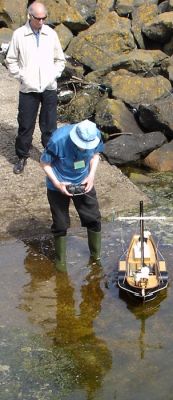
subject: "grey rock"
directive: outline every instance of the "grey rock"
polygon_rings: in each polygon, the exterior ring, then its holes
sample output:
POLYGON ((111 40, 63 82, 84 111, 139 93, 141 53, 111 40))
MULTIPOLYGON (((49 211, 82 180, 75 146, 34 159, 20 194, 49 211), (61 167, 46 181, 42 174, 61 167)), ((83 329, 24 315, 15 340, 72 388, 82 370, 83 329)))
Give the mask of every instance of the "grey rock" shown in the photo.
POLYGON ((155 149, 159 147, 165 143, 166 139, 163 133, 159 132, 151 132, 143 135, 137 134, 127 135, 122 135, 117 138, 107 142, 105 146, 104 154, 109 163, 117 166, 130 163, 133 163, 142 158, 148 154, 155 149))
POLYGON ((151 131, 152 130, 161 130, 166 136, 169 140, 173 138, 173 98, 171 92, 167 97, 161 100, 156 101, 151 104, 144 104, 140 106, 138 111, 139 113, 139 120, 142 126, 146 129, 151 131))

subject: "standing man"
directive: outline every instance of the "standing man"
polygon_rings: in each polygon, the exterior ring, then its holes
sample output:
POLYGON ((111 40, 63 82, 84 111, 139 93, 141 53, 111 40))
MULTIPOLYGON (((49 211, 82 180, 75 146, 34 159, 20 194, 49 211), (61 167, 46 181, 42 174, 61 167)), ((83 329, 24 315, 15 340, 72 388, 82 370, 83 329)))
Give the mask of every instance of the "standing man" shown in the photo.
POLYGON ((23 171, 26 164, 30 149, 37 116, 40 103, 41 105, 39 117, 39 124, 41 132, 41 140, 43 147, 45 147, 52 133, 57 127, 57 80, 61 75, 65 67, 65 59, 61 45, 57 35, 55 31, 44 23, 47 17, 47 12, 43 4, 36 1, 28 7, 28 20, 25 25, 19 28, 14 32, 6 58, 6 63, 11 75, 15 77, 20 83, 18 117, 18 134, 16 138, 15 146, 16 154, 18 158, 17 162, 14 167, 14 173, 19 174, 23 171))
POLYGON ((88 243, 91 257, 91 261, 95 261, 100 260, 101 240, 101 217, 94 187, 94 180, 96 171, 99 161, 99 153, 103 151, 103 144, 100 131, 97 129, 96 124, 88 120, 85 120, 77 124, 66 125, 56 130, 51 137, 41 157, 41 165, 47 176, 47 194, 53 219, 52 230, 55 240, 56 265, 59 270, 65 266, 66 254, 66 239, 67 229, 70 225, 69 210, 70 199, 72 199, 75 207, 80 217, 81 225, 87 228, 88 238, 88 243))

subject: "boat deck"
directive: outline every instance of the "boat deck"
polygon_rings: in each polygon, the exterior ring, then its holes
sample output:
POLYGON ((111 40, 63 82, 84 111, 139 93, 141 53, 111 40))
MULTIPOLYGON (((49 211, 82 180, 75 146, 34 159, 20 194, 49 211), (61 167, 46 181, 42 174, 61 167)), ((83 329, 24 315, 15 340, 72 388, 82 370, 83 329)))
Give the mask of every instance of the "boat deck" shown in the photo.
MULTIPOLYGON (((151 289, 157 287, 159 284, 159 282, 156 276, 157 275, 150 275, 148 279, 145 286, 146 289, 151 289)), ((128 277, 126 278, 129 285, 135 287, 141 287, 135 284, 135 280, 134 277, 128 277)))

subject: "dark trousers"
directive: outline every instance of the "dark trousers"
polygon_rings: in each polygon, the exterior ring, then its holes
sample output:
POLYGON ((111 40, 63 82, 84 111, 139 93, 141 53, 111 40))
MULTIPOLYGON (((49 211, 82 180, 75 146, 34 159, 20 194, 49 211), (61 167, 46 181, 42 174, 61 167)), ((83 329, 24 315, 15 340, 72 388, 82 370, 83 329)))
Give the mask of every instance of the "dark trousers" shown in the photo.
POLYGON ((38 112, 39 106, 41 104, 40 112, 39 117, 39 125, 41 132, 41 140, 43 147, 45 147, 53 131, 55 131, 57 127, 57 92, 54 90, 46 90, 42 93, 33 93, 35 92, 25 93, 19 92, 18 122, 19 126, 18 131, 18 135, 16 139, 15 146, 16 153, 19 158, 28 157, 30 148, 32 142, 32 138, 35 127, 36 120, 38 112))
POLYGON ((69 208, 70 200, 71 198, 77 211, 81 222, 82 226, 96 232, 101 232, 101 217, 95 189, 93 187, 90 192, 86 194, 77 196, 69 197, 58 191, 51 190, 47 189, 47 194, 52 216, 53 223, 51 227, 51 230, 54 236, 66 236, 67 230, 70 225, 69 208))

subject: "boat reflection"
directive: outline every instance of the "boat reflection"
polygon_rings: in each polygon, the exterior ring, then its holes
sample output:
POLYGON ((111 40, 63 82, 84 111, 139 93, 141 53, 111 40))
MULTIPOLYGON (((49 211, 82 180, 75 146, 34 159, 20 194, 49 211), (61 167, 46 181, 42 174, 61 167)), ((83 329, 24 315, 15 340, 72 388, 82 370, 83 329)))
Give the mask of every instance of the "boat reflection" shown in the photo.
POLYGON ((161 304, 167 297, 167 288, 165 291, 160 293, 152 302, 147 302, 140 304, 134 300, 129 301, 129 296, 127 296, 124 292, 120 292, 119 295, 120 299, 122 299, 126 304, 127 305, 127 309, 135 316, 136 320, 139 320, 140 322, 139 334, 138 339, 140 356, 141 360, 145 358, 145 353, 146 349, 157 349, 161 346, 160 345, 156 343, 151 345, 145 342, 145 337, 147 325, 147 319, 151 317, 156 313, 158 312, 161 304))

